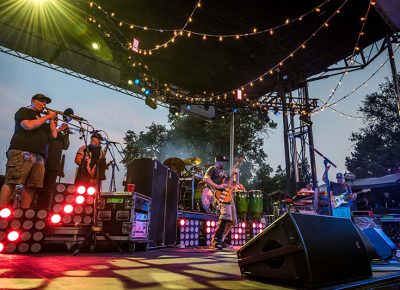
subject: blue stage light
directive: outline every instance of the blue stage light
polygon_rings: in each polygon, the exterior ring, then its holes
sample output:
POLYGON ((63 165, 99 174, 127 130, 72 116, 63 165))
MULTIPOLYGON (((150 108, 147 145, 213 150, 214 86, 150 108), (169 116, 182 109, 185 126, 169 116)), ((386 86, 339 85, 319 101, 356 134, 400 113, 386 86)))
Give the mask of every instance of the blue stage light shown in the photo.
POLYGON ((150 93, 150 92, 147 88, 145 91, 145 95, 149 95, 150 93))
POLYGON ((139 79, 135 79, 134 82, 137 86, 140 82, 140 80, 139 79))
POLYGON ((191 105, 189 104, 187 105, 186 106, 186 110, 191 110, 191 105))
POLYGON ((233 113, 237 113, 238 111, 238 109, 237 108, 233 108, 232 112, 233 110, 233 113))

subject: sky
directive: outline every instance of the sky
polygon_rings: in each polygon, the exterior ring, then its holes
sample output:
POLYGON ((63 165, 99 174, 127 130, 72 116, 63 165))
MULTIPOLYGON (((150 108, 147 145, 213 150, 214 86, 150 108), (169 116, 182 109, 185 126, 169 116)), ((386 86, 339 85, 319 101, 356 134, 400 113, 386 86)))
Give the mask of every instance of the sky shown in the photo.
MULTIPOLYGON (((29 62, 4 53, 0 53, 0 174, 5 174, 6 153, 14 128, 14 114, 21 107, 29 105, 32 96, 37 93, 42 93, 52 98, 52 102, 48 107, 61 111, 71 107, 75 114, 83 117, 88 120, 93 127, 104 130, 109 135, 109 140, 123 143, 123 138, 127 130, 132 130, 136 132, 143 130, 153 122, 160 124, 167 124, 168 116, 168 109, 159 106, 156 111, 145 105, 144 101, 29 62)), ((316 148, 334 162, 339 167, 333 170, 332 175, 337 172, 345 172, 345 157, 350 155, 353 149, 353 144, 348 140, 353 132, 357 132, 362 125, 362 121, 341 116, 328 109, 313 117, 314 143, 316 148)), ((366 85, 334 108, 350 115, 357 115, 357 110, 366 94, 377 91, 379 84, 385 82, 384 78, 391 75, 390 66, 388 62, 366 85)), ((285 165, 283 135, 282 116, 270 114, 271 118, 278 123, 277 129, 264 136, 264 148, 268 156, 267 162, 275 169, 279 165, 285 165)), ((359 84, 363 83, 387 58, 386 51, 365 69, 346 75, 336 94, 337 99, 346 94, 359 84)), ((70 136, 71 143, 70 147, 66 152, 65 177, 62 182, 73 182, 76 168, 74 161, 75 154, 79 147, 84 144, 77 133, 70 136)), ((325 100, 338 81, 340 77, 333 77, 326 80, 312 82, 309 86, 309 93, 311 98, 321 97, 325 100)), ((116 172, 116 182, 117 190, 122 190, 122 182, 125 172, 124 165, 120 163, 121 157, 116 151, 116 157, 120 170, 116 172)), ((323 172, 323 159, 317 156, 317 174, 320 185, 323 172)), ((111 170, 108 171, 108 178, 103 185, 103 190, 108 190, 110 181, 111 170)), ((395 59, 399 70, 399 58, 397 53, 395 59)), ((185 158, 193 156, 182 156, 185 158)))

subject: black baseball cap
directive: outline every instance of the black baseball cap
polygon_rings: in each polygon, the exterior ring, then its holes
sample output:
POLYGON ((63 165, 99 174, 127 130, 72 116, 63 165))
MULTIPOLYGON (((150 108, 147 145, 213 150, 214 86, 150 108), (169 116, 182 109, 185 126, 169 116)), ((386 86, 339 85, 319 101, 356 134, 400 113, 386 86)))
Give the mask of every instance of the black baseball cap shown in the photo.
POLYGON ((47 104, 51 103, 51 99, 42 94, 35 94, 32 98, 32 100, 38 100, 47 104))
POLYGON ((339 172, 339 173, 336 174, 336 178, 343 178, 343 174, 339 172))
POLYGON ((215 161, 222 161, 225 162, 230 160, 226 158, 228 157, 221 155, 219 155, 215 157, 215 161))
POLYGON ((102 137, 100 133, 93 133, 91 136, 91 138, 97 138, 98 140, 102 140, 102 137))

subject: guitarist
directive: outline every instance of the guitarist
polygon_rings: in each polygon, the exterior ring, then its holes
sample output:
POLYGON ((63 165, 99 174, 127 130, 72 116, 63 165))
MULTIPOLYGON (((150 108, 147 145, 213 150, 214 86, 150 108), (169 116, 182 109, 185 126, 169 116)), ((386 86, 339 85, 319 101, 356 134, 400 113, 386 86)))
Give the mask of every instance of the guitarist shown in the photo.
MULTIPOLYGON (((234 199, 233 199, 228 203, 221 202, 217 200, 219 206, 220 214, 218 222, 218 225, 211 243, 211 247, 222 250, 223 246, 223 242, 225 237, 229 232, 232 226, 236 219, 236 211, 234 203, 234 199)), ((209 167, 205 174, 203 181, 214 190, 223 190, 228 188, 228 184, 225 183, 229 177, 227 173, 223 170, 224 164, 228 159, 224 156, 220 155, 215 158, 215 165, 209 167)), ((237 174, 236 170, 233 174, 237 174)))
MULTIPOLYGON (((346 192, 349 202, 340 206, 336 208, 332 207, 332 216, 337 217, 351 218, 351 211, 350 209, 352 205, 352 201, 353 201, 357 198, 357 194, 352 192, 350 185, 346 184, 342 173, 337 173, 336 176, 337 182, 330 182, 331 197, 340 195, 346 192)), ((326 166, 326 169, 324 173, 322 178, 325 183, 327 182, 328 171, 330 168, 330 166, 326 166)))

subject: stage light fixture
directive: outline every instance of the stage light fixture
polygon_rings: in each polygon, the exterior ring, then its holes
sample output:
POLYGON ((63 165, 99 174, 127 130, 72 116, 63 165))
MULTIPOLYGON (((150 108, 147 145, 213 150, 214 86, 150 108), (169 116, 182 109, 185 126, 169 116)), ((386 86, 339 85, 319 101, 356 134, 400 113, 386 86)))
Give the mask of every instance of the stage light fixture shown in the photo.
POLYGON ((87 189, 87 194, 89 195, 93 195, 97 192, 96 191, 95 187, 92 187, 92 186, 87 189))
POLYGON ((154 98, 147 96, 145 100, 145 104, 151 108, 154 109, 158 108, 157 107, 157 100, 154 98))
POLYGON ((77 196, 75 201, 76 201, 77 204, 83 204, 85 200, 83 196, 77 196))
POLYGON ((52 218, 50 219, 53 224, 56 224, 60 222, 61 220, 61 216, 58 214, 54 214, 50 217, 52 218))
POLYGON ((92 43, 92 48, 95 50, 99 50, 100 48, 100 44, 95 42, 92 43))
POLYGON ((150 94, 150 90, 146 89, 144 93, 146 94, 144 95, 149 95, 150 94))
POLYGON ((17 240, 19 237, 19 233, 16 231, 11 231, 9 234, 8 232, 7 239, 12 242, 17 240))
POLYGON ((189 104, 187 105, 186 106, 186 110, 189 110, 190 112, 191 108, 191 105, 189 104))
POLYGON ((8 208, 3 208, 0 212, 0 217, 3 218, 8 218, 11 214, 11 210, 8 208))
POLYGON ((4 246, 3 243, 0 242, 0 253, 4 250, 4 246))
POLYGON ((86 191, 86 187, 84 186, 79 186, 77 189, 77 193, 80 194, 84 194, 86 191))
POLYGON ((138 85, 140 84, 140 80, 139 79, 135 79, 134 82, 137 86, 138 85))
POLYGON ((73 210, 73 206, 69 204, 68 204, 64 206, 64 212, 67 213, 67 214, 72 212, 73 210))
POLYGON ((185 220, 183 219, 181 220, 180 221, 180 225, 183 226, 185 225, 185 220))

